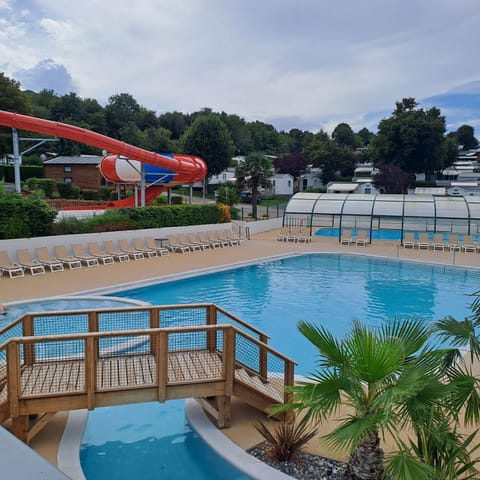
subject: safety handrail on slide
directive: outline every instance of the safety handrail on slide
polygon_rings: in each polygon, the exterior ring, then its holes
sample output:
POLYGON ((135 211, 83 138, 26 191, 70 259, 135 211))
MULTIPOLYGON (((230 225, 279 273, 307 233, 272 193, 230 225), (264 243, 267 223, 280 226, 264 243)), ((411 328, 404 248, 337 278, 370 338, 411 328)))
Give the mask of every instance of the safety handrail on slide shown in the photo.
POLYGON ((119 140, 76 126, 6 111, 0 110, 0 125, 15 128, 21 130, 31 131, 56 137, 71 140, 105 150, 111 154, 119 155, 151 165, 171 170, 180 174, 175 182, 192 183, 203 180, 208 172, 205 162, 200 158, 195 156, 176 154, 172 157, 145 150, 128 144, 119 140))

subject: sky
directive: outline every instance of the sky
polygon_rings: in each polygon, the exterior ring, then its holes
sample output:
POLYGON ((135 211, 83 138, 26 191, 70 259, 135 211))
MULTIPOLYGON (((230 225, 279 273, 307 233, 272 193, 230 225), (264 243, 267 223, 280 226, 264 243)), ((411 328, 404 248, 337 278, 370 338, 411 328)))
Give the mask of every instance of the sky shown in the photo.
MULTIPOLYGON (((38 91, 48 87, 60 95, 73 91, 83 98, 95 98, 104 106, 112 94, 129 93, 143 106, 159 114, 170 111, 190 113, 205 107, 238 115, 246 120, 270 123, 280 130, 295 128, 313 131, 331 131, 339 122, 346 122, 355 130, 365 127, 375 131, 379 118, 391 115, 397 101, 407 96, 420 100, 471 86, 480 93, 480 64, 476 53, 480 44, 480 0, 102 0, 0 0, 0 71, 21 82, 22 88, 38 91)), ((469 124, 480 124, 480 112, 469 124)))

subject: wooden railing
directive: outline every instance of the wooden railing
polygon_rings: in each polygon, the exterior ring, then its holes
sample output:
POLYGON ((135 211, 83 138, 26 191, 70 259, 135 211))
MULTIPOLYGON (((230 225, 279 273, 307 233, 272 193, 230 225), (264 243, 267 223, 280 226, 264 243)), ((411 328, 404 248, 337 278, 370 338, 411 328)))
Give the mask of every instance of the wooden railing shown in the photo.
POLYGON ((243 395, 249 403, 256 404, 250 392, 255 390, 262 401, 257 403, 260 408, 273 403, 281 403, 289 400, 289 394, 283 387, 294 383, 294 362, 267 345, 268 336, 213 303, 188 305, 154 306, 60 312, 28 313, 0 332, 0 337, 4 342, 0 347, 0 421, 7 418, 70 409, 75 409, 135 402, 160 401, 177 398, 243 395), (183 326, 164 326, 175 323, 183 326))

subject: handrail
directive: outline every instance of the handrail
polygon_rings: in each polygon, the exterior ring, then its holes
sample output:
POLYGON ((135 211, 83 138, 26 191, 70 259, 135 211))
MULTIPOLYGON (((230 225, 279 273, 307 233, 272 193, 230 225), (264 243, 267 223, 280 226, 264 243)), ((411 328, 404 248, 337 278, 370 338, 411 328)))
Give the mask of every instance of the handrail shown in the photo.
MULTIPOLYGON (((256 328, 215 304, 211 303, 199 303, 195 304, 155 305, 118 307, 94 309, 83 309, 62 311, 29 312, 0 330, 0 345, 6 341, 1 342, 1 338, 5 336, 20 325, 22 325, 22 336, 30 336, 34 331, 34 324, 26 326, 30 321, 34 323, 37 317, 44 319, 50 317, 87 315, 90 319, 98 316, 102 314, 115 314, 141 312, 150 312, 149 315, 150 326, 155 327, 159 325, 158 320, 158 314, 165 311, 205 309, 205 324, 217 323, 217 316, 218 312, 223 314, 249 331, 259 336, 262 341, 267 343, 269 338, 267 334, 256 328), (215 309, 215 314, 213 321, 208 313, 210 309, 215 309)), ((89 321, 89 331, 96 325, 98 326, 98 322, 89 321)))

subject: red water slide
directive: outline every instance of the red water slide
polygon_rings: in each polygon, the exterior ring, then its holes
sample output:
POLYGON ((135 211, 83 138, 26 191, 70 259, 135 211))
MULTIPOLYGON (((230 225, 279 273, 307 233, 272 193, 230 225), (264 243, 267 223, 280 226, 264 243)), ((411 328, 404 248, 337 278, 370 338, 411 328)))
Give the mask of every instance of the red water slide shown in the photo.
MULTIPOLYGON (((129 161, 127 159, 137 161, 173 173, 169 177, 168 183, 149 188, 146 192, 146 201, 152 200, 162 191, 172 186, 202 181, 207 173, 207 166, 201 158, 195 156, 174 154, 168 156, 145 150, 95 132, 75 126, 43 119, 0 110, 0 125, 6 126, 22 130, 31 131, 60 138, 71 140, 105 150, 111 154, 104 158, 109 162, 115 164, 129 161)), ((134 206, 135 200, 132 196, 123 200, 111 202, 110 206, 134 206)), ((106 173, 110 169, 101 167, 102 174, 110 181, 121 181, 121 178, 107 178, 106 173)))

